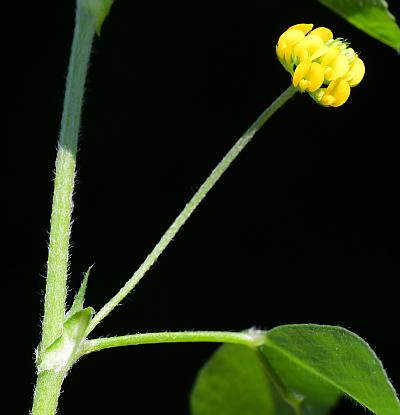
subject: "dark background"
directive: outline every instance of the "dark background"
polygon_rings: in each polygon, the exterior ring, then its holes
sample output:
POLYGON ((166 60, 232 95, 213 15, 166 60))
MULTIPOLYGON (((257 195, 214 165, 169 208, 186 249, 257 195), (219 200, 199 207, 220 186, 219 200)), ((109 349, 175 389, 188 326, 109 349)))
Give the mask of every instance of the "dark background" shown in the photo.
MULTIPOLYGON (((398 289, 399 267, 399 195, 398 88, 399 58, 393 50, 364 34, 316 2, 254 0, 235 4, 224 2, 131 2, 118 0, 104 25, 101 40, 96 40, 88 81, 79 156, 71 256, 70 299, 77 289, 83 272, 94 263, 86 302, 97 310, 114 294, 139 265, 211 170, 260 112, 289 85, 290 77, 276 60, 274 48, 279 35, 290 25, 305 21, 330 27, 336 36, 347 37, 366 63, 367 72, 363 83, 353 90, 348 104, 336 109, 321 108, 306 95, 298 95, 274 116, 224 176, 131 296, 92 334, 100 336, 156 331, 196 329, 240 330, 253 326, 267 329, 286 323, 315 323, 341 325, 364 337, 382 359, 396 388, 400 390, 398 289)), ((35 378, 32 354, 39 340, 56 140, 61 116, 64 84, 73 29, 74 1, 43 1, 24 4, 18 21, 10 24, 9 59, 12 93, 7 104, 10 113, 7 146, 7 204, 6 299, 13 305, 14 338, 18 399, 14 400, 12 413, 28 413, 35 378)), ((159 413, 188 414, 188 395, 197 371, 217 346, 204 344, 137 347, 105 351, 82 359, 66 379, 59 414, 159 413)), ((392 11, 400 16, 398 4, 392 0, 392 11)), ((351 413, 365 413, 352 406, 351 413)))

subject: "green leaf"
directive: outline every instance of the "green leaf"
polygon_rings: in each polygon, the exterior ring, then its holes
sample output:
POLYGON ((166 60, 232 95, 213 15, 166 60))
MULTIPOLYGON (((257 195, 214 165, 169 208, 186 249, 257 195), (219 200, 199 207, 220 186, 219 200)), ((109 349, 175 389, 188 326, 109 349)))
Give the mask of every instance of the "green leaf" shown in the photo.
POLYGON ((387 2, 384 0, 318 0, 318 1, 338 14, 355 26, 366 33, 398 51, 400 51, 400 29, 396 22, 395 18, 389 11, 387 2))
POLYGON ((269 415, 275 414, 284 415, 293 415, 291 408, 280 398, 265 374, 263 366, 258 358, 255 350, 242 346, 227 344, 219 348, 208 361, 199 373, 194 387, 191 394, 191 414, 196 415, 269 415))
POLYGON ((193 415, 292 415, 296 414, 311 415, 326 415, 342 395, 346 394, 378 415, 400 415, 400 404, 395 392, 379 360, 366 342, 356 335, 341 327, 310 325, 289 325, 278 327, 266 332, 264 345, 257 350, 235 345, 224 345, 215 352, 199 373, 191 395, 191 409, 193 415), (287 397, 296 395, 304 398, 299 411, 295 405, 291 405, 294 410, 289 407, 287 397))
MULTIPOLYGON (((293 405, 289 406, 286 399, 276 389, 273 377, 270 372, 271 368, 267 357, 258 351, 242 346, 228 344, 219 348, 213 355, 199 373, 191 395, 191 409, 193 415, 294 415, 293 405)), ((291 365, 291 374, 284 381, 285 386, 291 391, 296 391, 290 388, 292 383, 298 387, 297 392, 302 392, 305 399, 302 403, 302 415, 324 415, 336 404, 341 394, 338 390, 327 383, 312 375, 307 377, 307 386, 301 385, 295 377, 304 375, 296 365, 291 365)))
POLYGON ((328 383, 366 407, 377 415, 400 415, 400 403, 380 361, 365 341, 353 333, 340 327, 311 325, 289 325, 275 328, 267 332, 265 345, 262 352, 267 355, 272 366, 280 377, 302 393, 315 393, 320 394, 316 388, 314 392, 312 384, 319 379, 324 383, 328 383))
POLYGON ((275 374, 288 389, 302 397, 303 401, 301 407, 303 414, 310 415, 325 415, 336 405, 343 393, 332 385, 314 374, 304 370, 301 366, 288 361, 279 354, 275 353, 275 350, 269 350, 264 347, 261 353, 272 368, 275 374))

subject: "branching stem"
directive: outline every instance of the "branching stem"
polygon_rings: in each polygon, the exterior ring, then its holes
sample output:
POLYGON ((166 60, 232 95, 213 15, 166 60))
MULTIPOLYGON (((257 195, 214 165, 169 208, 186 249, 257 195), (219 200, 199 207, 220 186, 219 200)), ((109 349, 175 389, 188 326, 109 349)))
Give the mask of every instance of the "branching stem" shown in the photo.
MULTIPOLYGON (((93 39, 96 27, 95 17, 89 13, 88 3, 77 1, 77 8, 74 35, 67 79, 56 166, 47 269, 46 289, 41 342, 38 349, 39 359, 46 350, 62 333, 65 316, 66 288, 69 254, 69 249, 77 148, 84 88, 93 39)), ((140 267, 122 288, 95 316, 87 331, 87 335, 113 310, 136 285, 155 262, 209 191, 265 122, 287 101, 295 94, 296 89, 291 86, 268 107, 237 142, 217 166, 178 216, 140 267)), ((189 342, 216 342, 240 344, 255 348, 262 343, 260 336, 250 331, 246 333, 215 332, 150 333, 84 341, 81 346, 81 355, 107 348, 135 344, 189 342)), ((61 372, 52 369, 42 371, 38 376, 35 390, 31 415, 52 415, 56 413, 62 383, 69 367, 61 372)))
POLYGON ((255 134, 273 114, 293 96, 298 90, 291 85, 257 118, 257 119, 222 159, 174 221, 139 268, 134 274, 109 302, 105 304, 95 316, 88 328, 87 335, 121 302, 138 283, 148 270, 152 267, 159 257, 207 194, 244 148, 251 140, 255 134))

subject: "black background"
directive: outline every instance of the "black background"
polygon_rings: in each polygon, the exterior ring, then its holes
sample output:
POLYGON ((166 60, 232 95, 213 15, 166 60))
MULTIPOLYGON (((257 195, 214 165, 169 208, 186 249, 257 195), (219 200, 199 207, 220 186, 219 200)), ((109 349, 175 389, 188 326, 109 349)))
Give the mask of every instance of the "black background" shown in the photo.
MULTIPOLYGON (((336 36, 348 38, 366 63, 367 73, 362 84, 353 90, 349 102, 337 110, 320 107, 306 95, 295 97, 270 120, 212 191, 139 286, 93 333, 98 336, 183 329, 239 330, 253 326, 269 329, 282 323, 312 323, 341 325, 363 336, 382 359, 395 386, 400 389, 398 313, 399 243, 399 197, 398 88, 399 59, 394 50, 367 36, 314 1, 199 2, 116 2, 99 39, 95 42, 86 95, 79 155, 69 285, 71 298, 78 287, 83 272, 94 262, 86 303, 98 310, 137 268, 164 231, 219 160, 254 119, 290 83, 290 77, 276 60, 274 48, 278 37, 288 26, 302 21, 330 27, 336 36)), ((13 82, 9 102, 9 137, 7 143, 7 207, 6 296, 13 308, 14 339, 12 351, 17 357, 15 413, 28 413, 35 378, 32 354, 39 340, 54 162, 66 71, 73 29, 74 1, 43 1, 26 4, 17 24, 10 26, 9 61, 13 82)), ((216 345, 155 345, 105 351, 81 360, 66 379, 59 414, 159 413, 188 414, 188 395, 196 373, 216 345)), ((391 10, 400 16, 398 4, 391 10)))

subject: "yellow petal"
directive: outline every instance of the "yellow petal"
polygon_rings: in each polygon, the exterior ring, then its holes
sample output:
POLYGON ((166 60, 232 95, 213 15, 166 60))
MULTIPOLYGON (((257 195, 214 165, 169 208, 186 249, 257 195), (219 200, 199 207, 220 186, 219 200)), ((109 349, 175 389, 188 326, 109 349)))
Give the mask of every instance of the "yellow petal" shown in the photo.
POLYGON ((341 79, 338 79, 331 82, 325 92, 321 99, 321 102, 323 105, 337 107, 342 105, 346 102, 349 97, 350 93, 350 87, 349 83, 345 80, 341 79))
POLYGON ((320 63, 324 66, 330 65, 336 58, 339 54, 340 52, 338 48, 329 48, 329 49, 324 55, 320 63))
POLYGON ((281 43, 278 43, 276 47, 276 53, 279 59, 284 59, 285 49, 286 51, 287 46, 281 43))
POLYGON ((323 67, 319 64, 315 62, 314 61, 311 65, 307 75, 307 78, 310 82, 310 86, 306 89, 310 92, 313 92, 317 90, 322 84, 324 80, 324 72, 323 67))
POLYGON ((365 66, 363 62, 360 58, 357 57, 353 63, 348 73, 350 86, 355 86, 359 84, 363 78, 365 73, 365 66))
POLYGON ((280 37, 277 44, 281 43, 285 44, 290 45, 294 44, 303 39, 305 35, 304 34, 301 30, 295 29, 290 29, 283 33, 280 37))
POLYGON ((310 58, 311 60, 315 60, 325 55, 329 49, 329 47, 325 45, 322 45, 322 46, 315 50, 312 54, 310 58))
POLYGON ((304 61, 299 64, 294 72, 292 81, 294 86, 297 87, 300 81, 305 78, 305 77, 309 70, 311 66, 311 61, 304 61))
POLYGON ((313 92, 317 90, 322 84, 324 80, 324 73, 323 69, 321 65, 315 62, 308 61, 304 61, 299 64, 296 69, 293 75, 292 83, 296 87, 302 92, 306 91, 313 92))
POLYGON ((325 42, 333 38, 333 34, 332 31, 327 28, 323 27, 318 27, 310 32, 309 35, 314 35, 318 36, 325 42))
POLYGON ((309 60, 315 51, 319 49, 324 45, 322 39, 318 36, 312 35, 308 35, 298 43, 296 45, 294 48, 293 53, 297 56, 300 61, 309 60))
POLYGON ((305 35, 301 30, 293 29, 294 30, 289 30, 283 33, 279 38, 276 50, 277 55, 280 59, 284 59, 286 54, 290 53, 291 54, 293 46, 295 45, 303 39, 305 35))
POLYGON ((325 76, 326 80, 331 81, 339 78, 344 76, 349 70, 349 66, 348 61, 346 57, 340 54, 339 54, 333 62, 325 68, 325 76))
POLYGON ((313 24, 306 24, 302 23, 304 24, 297 24, 290 27, 289 28, 288 30, 297 29, 295 30, 300 30, 305 34, 306 34, 311 31, 312 27, 313 29, 313 24))
POLYGON ((344 76, 349 69, 349 66, 348 59, 344 56, 340 54, 334 61, 332 65, 333 73, 333 79, 335 79, 344 76))

